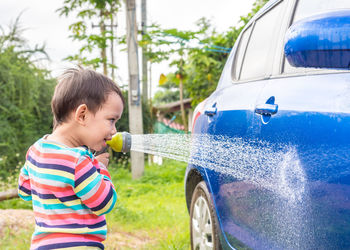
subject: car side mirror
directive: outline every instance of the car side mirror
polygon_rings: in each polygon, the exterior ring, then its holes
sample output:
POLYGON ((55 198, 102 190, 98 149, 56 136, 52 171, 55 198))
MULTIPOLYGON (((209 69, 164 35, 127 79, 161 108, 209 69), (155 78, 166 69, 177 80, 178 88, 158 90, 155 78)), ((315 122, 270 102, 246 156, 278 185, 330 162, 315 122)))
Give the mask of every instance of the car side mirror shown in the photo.
POLYGON ((319 68, 342 69, 349 69, 350 59, 350 10, 343 10, 339 11, 328 12, 303 19, 293 24, 288 30, 285 35, 285 44, 284 49, 285 55, 289 63, 295 67, 312 67, 319 68))

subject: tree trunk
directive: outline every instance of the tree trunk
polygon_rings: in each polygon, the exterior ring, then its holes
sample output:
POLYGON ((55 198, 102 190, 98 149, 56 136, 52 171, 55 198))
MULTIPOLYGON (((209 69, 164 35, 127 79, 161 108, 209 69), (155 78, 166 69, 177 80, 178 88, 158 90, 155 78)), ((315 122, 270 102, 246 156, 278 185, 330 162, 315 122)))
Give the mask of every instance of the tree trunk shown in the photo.
MULTIPOLYGON (((103 61, 103 72, 106 77, 108 73, 107 68, 107 59, 106 52, 106 48, 105 45, 102 49, 101 47, 101 57, 103 61)), ((106 28, 104 23, 103 14, 102 10, 101 9, 100 16, 101 20, 100 21, 100 29, 101 35, 103 38, 105 42, 105 32, 106 28)))
MULTIPOLYGON (((114 65, 115 65, 114 56, 114 28, 113 30, 114 26, 114 22, 113 13, 111 16, 111 21, 110 19, 111 23, 110 25, 111 27, 111 37, 112 35, 111 44, 111 64, 114 65)), ((111 76, 114 82, 115 78, 115 73, 114 75, 115 70, 113 66, 112 67, 111 72, 111 76)))
POLYGON ((20 197, 18 195, 18 190, 16 189, 13 189, 9 190, 0 192, 0 201, 16 198, 20 197))
POLYGON ((180 104, 182 120, 184 125, 185 130, 186 134, 188 132, 188 128, 186 116, 184 107, 183 98, 183 82, 182 77, 181 75, 179 87, 180 95, 180 104))

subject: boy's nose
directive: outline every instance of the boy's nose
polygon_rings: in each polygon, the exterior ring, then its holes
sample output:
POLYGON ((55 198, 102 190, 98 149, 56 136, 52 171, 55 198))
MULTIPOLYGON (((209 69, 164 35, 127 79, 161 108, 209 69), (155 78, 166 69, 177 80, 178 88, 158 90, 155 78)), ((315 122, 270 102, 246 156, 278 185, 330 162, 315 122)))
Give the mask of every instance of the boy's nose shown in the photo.
POLYGON ((112 133, 113 135, 117 133, 117 130, 115 126, 113 126, 112 131, 112 133))

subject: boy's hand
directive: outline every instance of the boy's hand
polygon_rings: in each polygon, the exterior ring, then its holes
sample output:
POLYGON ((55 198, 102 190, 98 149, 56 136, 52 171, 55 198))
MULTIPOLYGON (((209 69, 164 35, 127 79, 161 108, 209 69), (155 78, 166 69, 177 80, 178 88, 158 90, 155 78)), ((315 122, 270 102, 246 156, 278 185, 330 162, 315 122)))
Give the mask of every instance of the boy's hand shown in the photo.
POLYGON ((109 163, 109 153, 107 152, 105 153, 100 154, 96 156, 94 157, 107 168, 109 163))

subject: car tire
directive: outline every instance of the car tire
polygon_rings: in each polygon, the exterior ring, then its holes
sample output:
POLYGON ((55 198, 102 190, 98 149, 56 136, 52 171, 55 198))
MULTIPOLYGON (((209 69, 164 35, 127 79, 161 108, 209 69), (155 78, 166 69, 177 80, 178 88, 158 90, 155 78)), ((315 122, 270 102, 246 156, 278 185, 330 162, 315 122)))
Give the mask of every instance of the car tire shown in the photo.
POLYGON ((218 230, 218 225, 217 221, 214 207, 207 187, 204 181, 197 184, 192 196, 190 211, 190 222, 191 244, 191 248, 194 250, 204 250, 210 249, 217 250, 221 249, 220 244, 218 230))

